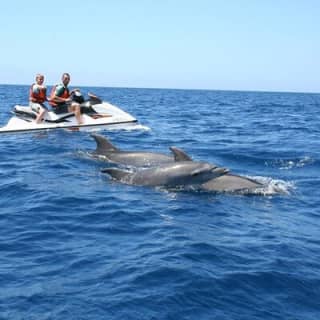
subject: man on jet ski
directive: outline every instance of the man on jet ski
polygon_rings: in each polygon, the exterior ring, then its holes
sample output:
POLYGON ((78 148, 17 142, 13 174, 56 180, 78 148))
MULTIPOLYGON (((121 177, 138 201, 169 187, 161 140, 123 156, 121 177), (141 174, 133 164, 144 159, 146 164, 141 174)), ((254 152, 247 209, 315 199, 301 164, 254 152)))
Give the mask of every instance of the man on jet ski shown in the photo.
POLYGON ((57 114, 63 113, 74 112, 75 116, 79 125, 83 123, 82 119, 80 104, 72 100, 71 97, 75 90, 69 91, 68 85, 70 81, 70 77, 69 73, 63 73, 62 78, 62 83, 57 85, 53 87, 50 98, 49 103, 53 107, 53 111, 57 114))

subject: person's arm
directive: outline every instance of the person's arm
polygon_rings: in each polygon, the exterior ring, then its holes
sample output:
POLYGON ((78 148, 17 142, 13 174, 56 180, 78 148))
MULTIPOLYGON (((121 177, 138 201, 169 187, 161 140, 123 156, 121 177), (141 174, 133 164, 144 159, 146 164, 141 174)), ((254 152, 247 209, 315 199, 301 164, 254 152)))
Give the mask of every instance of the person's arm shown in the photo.
POLYGON ((50 99, 49 97, 48 99, 47 93, 47 89, 45 86, 45 101, 49 101, 50 99))
POLYGON ((30 96, 29 101, 30 101, 34 103, 38 102, 37 101, 35 98, 31 97, 30 96))
POLYGON ((51 101, 58 103, 66 103, 70 101, 70 98, 63 98, 58 95, 62 95, 62 94, 64 90, 65 89, 61 86, 57 86, 56 89, 53 94, 50 98, 51 101))
POLYGON ((38 94, 39 92, 38 87, 37 89, 36 85, 32 85, 30 88, 29 95, 29 101, 34 102, 32 103, 36 103, 38 101, 34 98, 33 94, 38 94))
POLYGON ((51 101, 59 103, 65 103, 70 101, 70 98, 62 98, 56 95, 53 95, 50 99, 51 101))

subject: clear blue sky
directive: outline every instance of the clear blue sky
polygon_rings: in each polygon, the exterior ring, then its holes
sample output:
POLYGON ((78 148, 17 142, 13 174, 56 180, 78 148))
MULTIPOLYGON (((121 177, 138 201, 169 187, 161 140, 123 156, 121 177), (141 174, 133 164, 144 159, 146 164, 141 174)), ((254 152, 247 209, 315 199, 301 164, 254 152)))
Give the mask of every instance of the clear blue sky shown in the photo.
POLYGON ((35 73, 44 73, 48 85, 59 82, 62 71, 71 73, 71 85, 118 87, 176 88, 288 91, 320 92, 320 0, 220 0, 94 0, 81 2, 77 0, 33 1, 10 0, 1 3, 0 18, 1 57, 0 64, 0 84, 29 84, 33 82, 35 73))

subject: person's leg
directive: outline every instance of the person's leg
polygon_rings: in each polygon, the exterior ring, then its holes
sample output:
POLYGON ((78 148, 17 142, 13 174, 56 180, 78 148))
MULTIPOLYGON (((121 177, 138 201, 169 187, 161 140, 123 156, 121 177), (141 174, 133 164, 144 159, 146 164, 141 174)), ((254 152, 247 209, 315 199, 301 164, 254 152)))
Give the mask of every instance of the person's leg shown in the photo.
POLYGON ((47 110, 42 106, 40 104, 39 110, 38 108, 38 113, 37 117, 35 121, 37 123, 41 123, 43 120, 45 114, 47 110))
POLYGON ((83 120, 81 114, 81 108, 79 104, 73 102, 69 108, 70 112, 74 112, 75 116, 77 120, 78 124, 83 124, 83 120))
POLYGON ((35 121, 36 123, 40 123, 43 119, 43 117, 46 111, 45 107, 40 104, 41 103, 36 103, 30 102, 30 106, 32 111, 36 113, 36 117, 35 121))

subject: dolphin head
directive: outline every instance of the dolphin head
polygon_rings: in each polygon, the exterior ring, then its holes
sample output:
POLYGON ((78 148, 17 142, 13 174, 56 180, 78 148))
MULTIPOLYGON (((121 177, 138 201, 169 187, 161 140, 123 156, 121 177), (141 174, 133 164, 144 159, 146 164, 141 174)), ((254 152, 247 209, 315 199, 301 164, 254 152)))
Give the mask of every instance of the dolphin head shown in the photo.
POLYGON ((197 184, 200 183, 200 184, 212 179, 213 179, 226 174, 229 170, 228 169, 207 163, 201 163, 192 171, 191 172, 191 177, 197 184))
POLYGON ((179 162, 174 166, 170 168, 167 173, 168 184, 173 185, 195 185, 202 184, 210 180, 218 177, 227 173, 228 169, 220 167, 207 163, 202 162, 186 161, 182 161, 184 162, 179 162))

